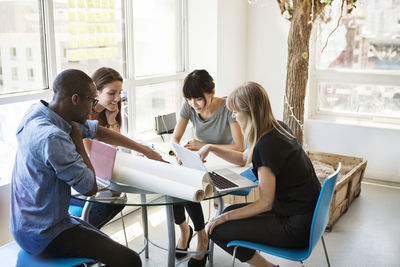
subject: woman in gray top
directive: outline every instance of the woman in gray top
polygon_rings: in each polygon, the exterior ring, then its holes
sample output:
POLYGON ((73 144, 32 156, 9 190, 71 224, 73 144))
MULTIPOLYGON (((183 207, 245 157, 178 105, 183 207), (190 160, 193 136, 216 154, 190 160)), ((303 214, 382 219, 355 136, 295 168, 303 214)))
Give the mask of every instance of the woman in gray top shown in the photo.
MULTIPOLYGON (((195 138, 184 145, 187 149, 198 150, 206 144, 213 144, 238 151, 244 151, 245 147, 243 134, 239 125, 232 116, 232 113, 226 108, 226 98, 214 97, 215 91, 215 85, 212 78, 206 70, 195 70, 185 78, 183 88, 183 93, 185 100, 182 106, 179 118, 173 134, 172 141, 179 144, 189 121, 193 124, 195 138)), ((193 233, 193 229, 187 224, 185 216, 185 207, 194 225, 194 229, 198 234, 198 238, 197 251, 203 251, 207 250, 208 244, 208 237, 205 229, 203 212, 200 204, 194 202, 183 206, 179 205, 174 206, 174 211, 175 223, 180 226, 181 235, 177 245, 177 249, 186 251, 189 246, 193 233)), ((188 266, 204 266, 207 258, 204 254, 192 257, 188 262, 188 266)), ((187 255, 178 251, 175 255, 179 258, 187 255)))

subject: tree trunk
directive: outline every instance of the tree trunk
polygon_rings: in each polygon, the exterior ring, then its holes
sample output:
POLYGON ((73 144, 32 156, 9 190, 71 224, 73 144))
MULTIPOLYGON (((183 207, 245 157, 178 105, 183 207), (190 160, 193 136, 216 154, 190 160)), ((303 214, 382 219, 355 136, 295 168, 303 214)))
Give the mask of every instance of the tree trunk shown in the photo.
POLYGON ((299 143, 303 144, 303 130, 299 124, 303 125, 304 121, 304 107, 307 83, 308 79, 309 57, 309 44, 312 27, 312 23, 308 23, 312 18, 310 17, 312 9, 312 1, 306 0, 293 0, 293 11, 288 39, 288 58, 287 67, 286 90, 286 99, 284 99, 284 121, 292 130, 299 143))

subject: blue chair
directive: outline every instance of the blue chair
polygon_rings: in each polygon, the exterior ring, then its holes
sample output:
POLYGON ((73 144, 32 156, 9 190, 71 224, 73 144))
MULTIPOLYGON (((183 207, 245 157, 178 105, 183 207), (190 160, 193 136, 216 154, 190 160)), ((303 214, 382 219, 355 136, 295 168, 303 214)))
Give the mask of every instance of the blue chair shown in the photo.
POLYGON ((234 246, 234 249, 232 266, 234 266, 237 247, 243 247, 259 251, 279 257, 294 261, 300 261, 304 267, 303 261, 309 257, 320 238, 321 238, 328 266, 330 267, 330 264, 323 236, 326 227, 329 220, 329 210, 335 188, 337 178, 341 167, 341 163, 339 163, 336 171, 325 180, 321 189, 314 213, 310 231, 309 246, 302 249, 295 249, 279 248, 251 242, 236 240, 229 242, 227 246, 229 247, 234 246))
POLYGON ((83 211, 83 207, 76 205, 71 204, 69 207, 68 211, 69 213, 70 214, 76 217, 81 217, 83 211))
POLYGON ((96 263, 96 261, 92 259, 82 258, 44 258, 36 256, 31 255, 26 252, 18 246, 18 245, 15 241, 2 246, 0 249, 1 266, 10 266, 23 267, 27 266, 32 267, 70 267, 79 265, 87 263, 96 263))

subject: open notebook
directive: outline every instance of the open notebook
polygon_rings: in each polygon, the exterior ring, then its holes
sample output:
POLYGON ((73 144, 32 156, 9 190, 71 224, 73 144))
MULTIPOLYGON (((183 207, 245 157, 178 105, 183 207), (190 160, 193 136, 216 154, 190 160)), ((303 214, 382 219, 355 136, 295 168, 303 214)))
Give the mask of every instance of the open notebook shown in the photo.
POLYGON ((89 157, 95 171, 98 189, 103 190, 109 186, 111 181, 114 167, 117 149, 111 146, 95 140, 93 140, 91 145, 91 149, 89 157))

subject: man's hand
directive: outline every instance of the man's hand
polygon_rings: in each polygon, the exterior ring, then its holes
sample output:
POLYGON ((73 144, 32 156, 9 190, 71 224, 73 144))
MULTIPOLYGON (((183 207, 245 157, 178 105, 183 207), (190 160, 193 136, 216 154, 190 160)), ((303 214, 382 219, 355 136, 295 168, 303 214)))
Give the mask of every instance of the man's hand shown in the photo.
POLYGON ((194 139, 190 140, 186 145, 183 146, 186 148, 190 150, 192 150, 196 151, 200 149, 205 145, 206 145, 206 144, 196 139, 194 139))
POLYGON ((82 143, 83 137, 82 139, 82 134, 78 123, 74 121, 71 121, 71 124, 72 128, 70 134, 71 138, 73 141, 76 147, 77 147, 82 143))
POLYGON ((165 161, 159 153, 146 146, 144 153, 143 152, 144 156, 145 156, 150 159, 159 161, 167 163, 167 161, 165 161))

